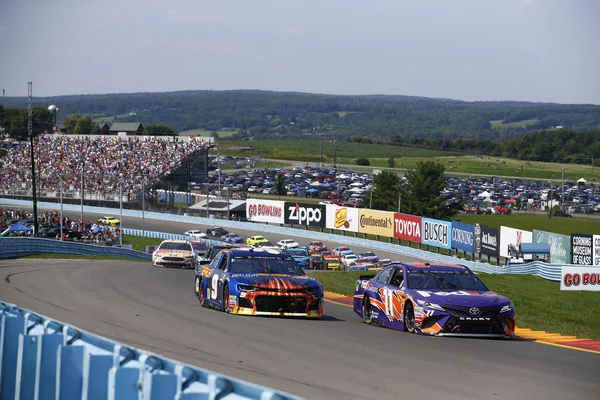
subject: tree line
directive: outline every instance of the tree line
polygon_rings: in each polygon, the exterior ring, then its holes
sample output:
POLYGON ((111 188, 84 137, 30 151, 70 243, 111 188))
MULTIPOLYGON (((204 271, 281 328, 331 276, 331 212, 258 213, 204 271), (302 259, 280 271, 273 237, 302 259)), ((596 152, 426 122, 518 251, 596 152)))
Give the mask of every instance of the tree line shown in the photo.
MULTIPOLYGON (((348 96, 247 90, 243 91, 182 91, 178 92, 63 96, 34 99, 36 104, 58 104, 61 111, 59 118, 72 114, 88 115, 92 120, 110 117, 122 122, 142 122, 147 125, 158 124, 169 126, 179 131, 202 129, 210 131, 233 130, 238 138, 268 139, 297 138, 310 134, 334 134, 339 137, 368 138, 375 140, 388 140, 395 136, 407 141, 421 138, 447 140, 487 140, 498 142, 520 137, 528 133, 557 126, 574 131, 600 130, 600 105, 571 105, 519 102, 474 102, 406 96, 348 96)), ((27 98, 2 98, 5 108, 26 106, 27 98)))

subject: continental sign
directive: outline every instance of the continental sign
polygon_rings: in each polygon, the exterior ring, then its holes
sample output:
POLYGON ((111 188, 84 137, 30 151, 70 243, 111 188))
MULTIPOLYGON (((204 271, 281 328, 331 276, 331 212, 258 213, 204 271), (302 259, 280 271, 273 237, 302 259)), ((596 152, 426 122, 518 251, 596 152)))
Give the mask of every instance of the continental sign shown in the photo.
POLYGON ((330 229, 354 232, 359 232, 359 208, 347 207, 332 205, 326 205, 326 223, 325 227, 330 229))
POLYGON ((359 221, 358 232, 389 237, 394 237, 394 212, 381 211, 366 209, 359 209, 359 221))

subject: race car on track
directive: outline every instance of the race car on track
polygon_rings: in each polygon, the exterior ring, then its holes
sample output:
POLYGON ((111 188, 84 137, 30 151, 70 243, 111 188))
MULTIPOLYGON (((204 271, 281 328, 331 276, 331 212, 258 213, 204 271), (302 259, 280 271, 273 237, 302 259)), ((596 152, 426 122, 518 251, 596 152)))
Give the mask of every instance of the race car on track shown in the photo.
POLYGON ((323 288, 317 280, 307 276, 297 263, 287 252, 269 249, 246 249, 233 248, 222 250, 209 265, 203 265, 195 276, 195 294, 202 305, 217 309, 228 313, 254 315, 321 317, 323 313, 323 288))
POLYGON ((379 258, 375 253, 371 252, 362 252, 357 255, 357 256, 360 262, 367 262, 376 264, 379 262, 379 258))
POLYGON ((295 247, 297 248, 289 248, 285 250, 287 253, 291 255, 294 260, 303 268, 307 268, 309 265, 309 257, 308 250, 305 248, 295 247))
POLYGON ((340 257, 344 255, 354 254, 353 250, 352 250, 346 246, 340 246, 335 248, 331 251, 337 256, 340 257))
POLYGON ((321 257, 321 268, 325 270, 331 269, 332 270, 339 270, 340 268, 340 257, 336 256, 333 252, 329 251, 323 251, 320 253, 321 257))
POLYGON ((283 249, 290 248, 296 248, 300 247, 299 243, 292 239, 282 239, 276 243, 276 245, 283 249))
POLYGON ((357 281, 354 296, 354 311, 368 324, 377 324, 384 327, 416 333, 443 336, 513 337, 515 327, 515 311, 512 302, 507 298, 492 292, 467 266, 457 265, 441 265, 392 263, 374 276, 361 276, 357 281))
POLYGON ((200 230, 189 230, 185 232, 184 231, 184 235, 185 239, 192 241, 197 240, 199 240, 207 237, 206 233, 205 233, 200 230))
POLYGON ((113 226, 117 226, 120 224, 120 220, 112 216, 104 216, 99 218, 98 217, 97 221, 99 224, 113 226))
POLYGON ((152 266, 168 267, 195 268, 197 264, 197 256, 190 242, 183 240, 164 240, 152 254, 152 266))
POLYGON ((322 242, 320 241, 314 241, 306 245, 308 249, 310 254, 317 253, 328 250, 327 246, 322 242))
POLYGON ((272 245, 269 241, 269 240, 264 237, 260 235, 254 235, 256 236, 251 236, 246 239, 246 244, 257 247, 262 245, 266 245, 270 246, 272 245))
POLYGON ((235 233, 228 233, 228 234, 221 237, 221 241, 228 243, 236 244, 240 244, 244 242, 244 241, 243 237, 235 233))

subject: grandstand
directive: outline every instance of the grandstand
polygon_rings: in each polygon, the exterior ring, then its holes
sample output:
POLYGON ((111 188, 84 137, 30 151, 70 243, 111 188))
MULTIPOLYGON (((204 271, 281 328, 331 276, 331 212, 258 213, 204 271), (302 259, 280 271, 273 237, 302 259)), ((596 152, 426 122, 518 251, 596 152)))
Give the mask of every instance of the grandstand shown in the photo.
MULTIPOLYGON (((153 204, 155 190, 161 188, 171 190, 184 190, 189 187, 188 182, 205 183, 208 176, 208 153, 214 138, 187 137, 119 136, 39 135, 34 142, 38 199, 46 201, 56 201, 62 188, 63 201, 67 203, 79 203, 83 192, 84 204, 111 207, 119 203, 119 194, 122 190, 124 208, 138 208, 144 191, 149 205, 153 204)), ((24 141, 10 148, 5 156, 0 159, 0 195, 10 198, 30 199, 32 195, 30 152, 29 142, 24 141)))

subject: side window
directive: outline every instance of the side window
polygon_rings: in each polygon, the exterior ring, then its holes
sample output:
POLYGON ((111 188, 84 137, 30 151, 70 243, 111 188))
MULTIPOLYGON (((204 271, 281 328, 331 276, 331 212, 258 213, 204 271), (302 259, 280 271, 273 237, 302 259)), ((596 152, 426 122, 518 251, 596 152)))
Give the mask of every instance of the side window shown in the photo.
POLYGON ((379 282, 383 284, 386 284, 390 275, 391 271, 392 273, 392 268, 387 268, 379 273, 376 279, 379 282))
POLYGON ((404 278, 403 275, 403 270, 401 269, 395 269, 394 275, 390 283, 394 286, 401 288, 402 286, 404 278))
POLYGON ((219 264, 218 269, 223 270, 225 270, 227 266, 228 256, 228 254, 224 252, 222 252, 221 255, 221 259, 219 264))
POLYGON ((222 252, 218 254, 217 255, 212 261, 210 265, 211 268, 213 269, 217 268, 220 264, 223 258, 224 258, 224 254, 222 252))

